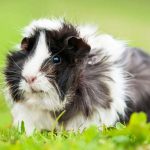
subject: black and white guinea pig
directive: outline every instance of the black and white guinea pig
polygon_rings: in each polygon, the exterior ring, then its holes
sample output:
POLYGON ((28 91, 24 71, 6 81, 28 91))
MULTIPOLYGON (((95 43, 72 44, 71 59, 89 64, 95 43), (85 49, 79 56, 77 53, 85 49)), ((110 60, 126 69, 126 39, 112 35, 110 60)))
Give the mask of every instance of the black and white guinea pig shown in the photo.
POLYGON ((47 130, 51 130, 55 123, 57 118, 59 117, 58 122, 55 129, 58 130, 63 126, 65 130, 81 131, 91 125, 95 125, 99 127, 103 125, 112 126, 118 121, 127 122, 132 112, 144 111, 150 116, 149 112, 150 104, 150 57, 141 51, 135 48, 129 48, 124 41, 117 40, 110 36, 105 34, 96 34, 96 28, 88 25, 83 26, 77 25, 73 25, 61 19, 54 19, 50 20, 46 19, 41 19, 32 22, 31 24, 24 29, 23 38, 19 47, 16 51, 11 51, 9 55, 8 53, 5 71, 5 75, 7 87, 7 95, 9 95, 9 101, 12 102, 11 110, 13 118, 13 122, 14 126, 21 127, 21 122, 24 121, 26 132, 28 135, 32 134, 35 129, 40 131, 45 129, 47 130))

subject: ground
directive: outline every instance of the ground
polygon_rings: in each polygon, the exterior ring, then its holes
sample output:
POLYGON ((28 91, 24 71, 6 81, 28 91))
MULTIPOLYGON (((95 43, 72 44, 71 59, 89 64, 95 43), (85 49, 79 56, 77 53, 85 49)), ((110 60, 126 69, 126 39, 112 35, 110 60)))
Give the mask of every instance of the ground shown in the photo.
MULTIPOLYGON (((115 0, 108 1, 100 0, 78 0, 74 1, 66 0, 27 0, 23 1, 17 0, 7 0, 3 1, 1 0, 0 3, 0 71, 2 72, 5 62, 6 55, 10 49, 21 40, 20 34, 22 27, 26 25, 34 19, 45 17, 49 18, 53 16, 58 17, 63 16, 68 20, 75 23, 91 23, 100 26, 99 32, 105 32, 111 34, 120 39, 127 41, 131 46, 143 48, 146 52, 150 51, 150 44, 149 40, 150 32, 150 17, 149 19, 150 11, 150 1, 146 0, 135 0, 131 1, 115 0)), ((98 131, 96 127, 92 127, 85 131, 84 133, 80 134, 67 133, 63 131, 57 135, 52 132, 48 133, 35 133, 34 136, 26 138, 23 128, 21 134, 11 127, 11 117, 9 109, 5 102, 3 94, 3 76, 1 72, 0 77, 0 146, 0 150, 4 149, 17 150, 22 149, 24 150, 29 149, 34 150, 43 149, 47 150, 52 149, 87 149, 100 149, 104 150, 113 149, 150 149, 150 135, 149 137, 150 129, 150 125, 146 123, 146 116, 143 114, 134 114, 128 126, 127 127, 118 123, 115 128, 106 129, 102 132, 98 131)))

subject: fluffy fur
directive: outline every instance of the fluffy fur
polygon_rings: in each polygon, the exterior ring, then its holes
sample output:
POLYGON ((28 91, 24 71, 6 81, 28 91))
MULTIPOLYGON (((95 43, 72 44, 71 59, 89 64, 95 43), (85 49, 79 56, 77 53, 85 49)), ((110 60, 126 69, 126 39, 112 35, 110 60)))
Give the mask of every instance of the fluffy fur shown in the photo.
MULTIPOLYGON (((10 101, 13 102, 11 110, 15 126, 21 126, 21 122, 24 121, 27 134, 32 134, 35 129, 42 131, 44 129, 49 130, 53 130, 57 118, 59 117, 58 123, 55 127, 58 131, 62 126, 67 130, 80 131, 93 124, 99 127, 103 125, 112 126, 118 121, 127 121, 132 111, 145 110, 143 109, 137 109, 145 95, 147 92, 146 98, 148 98, 148 83, 145 85, 142 93, 138 93, 136 86, 137 79, 131 79, 131 74, 133 73, 132 77, 135 75, 133 71, 137 69, 136 65, 132 64, 132 58, 128 58, 131 52, 138 54, 141 60, 140 64, 143 64, 143 59, 150 60, 149 57, 142 53, 134 49, 129 51, 125 42, 115 39, 108 35, 96 35, 96 28, 91 26, 81 26, 73 25, 62 20, 53 20, 43 19, 34 21, 28 26, 25 29, 23 33, 23 39, 18 50, 10 53, 7 58, 7 63, 5 71, 6 82, 7 84, 10 101), (136 85, 132 86, 133 81, 136 85)), ((140 68, 146 70, 147 66, 144 68, 140 68)), ((149 78, 148 73, 146 78, 149 78)), ((140 84, 143 84, 142 80, 140 84)))

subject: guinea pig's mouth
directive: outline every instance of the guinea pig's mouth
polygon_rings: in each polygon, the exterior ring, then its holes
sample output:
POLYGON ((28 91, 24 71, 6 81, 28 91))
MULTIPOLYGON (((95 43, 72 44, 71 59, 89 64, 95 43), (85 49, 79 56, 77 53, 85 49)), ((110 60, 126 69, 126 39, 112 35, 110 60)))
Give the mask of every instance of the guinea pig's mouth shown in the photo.
POLYGON ((41 93, 47 93, 41 90, 36 90, 31 87, 31 89, 32 93, 36 94, 41 93))
POLYGON ((51 90, 54 91, 55 90, 60 97, 61 93, 61 92, 59 88, 56 83, 51 81, 52 82, 50 82, 52 86, 53 87, 48 90, 46 90, 38 88, 35 86, 30 85, 29 87, 30 89, 31 90, 26 93, 30 92, 28 93, 35 95, 35 94, 39 95, 37 94, 41 95, 42 94, 47 95, 48 93, 48 96, 51 90))
POLYGON ((37 80, 36 80, 33 82, 29 83, 25 80, 23 79, 20 83, 20 89, 24 95, 28 97, 29 96, 37 96, 41 97, 54 95, 53 94, 54 92, 56 96, 57 94, 62 100, 63 94, 62 90, 60 90, 60 89, 55 79, 56 78, 54 78, 50 76, 46 77, 44 74, 44 76, 40 75, 42 76, 38 76, 37 80))

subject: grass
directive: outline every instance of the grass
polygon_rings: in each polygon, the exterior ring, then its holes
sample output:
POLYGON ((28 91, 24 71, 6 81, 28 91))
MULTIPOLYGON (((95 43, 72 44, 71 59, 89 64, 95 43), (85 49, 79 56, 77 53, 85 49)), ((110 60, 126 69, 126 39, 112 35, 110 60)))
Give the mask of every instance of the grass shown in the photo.
POLYGON ((58 134, 51 132, 45 132, 41 133, 35 132, 33 136, 27 137, 25 136, 24 129, 19 133, 16 129, 10 128, 12 129, 0 129, 0 148, 1 150, 5 149, 10 150, 41 150, 39 149, 48 150, 76 150, 81 149, 92 150, 96 150, 100 149, 105 150, 112 149, 117 150, 140 150, 145 149, 149 150, 150 148, 150 134, 149 136, 150 128, 150 123, 146 123, 146 116, 144 113, 134 114, 133 114, 129 123, 127 127, 119 123, 117 123, 115 128, 109 128, 111 129, 104 128, 103 131, 99 131, 96 127, 93 126, 87 129, 82 133, 70 133, 63 131, 58 133, 58 134))
MULTIPOLYGON (((149 7, 150 5, 150 1, 146 0, 125 0, 127 1, 119 0, 113 0, 109 1, 103 0, 78 0, 74 1, 68 0, 26 0, 22 1, 18 0, 7 0, 3 1, 1 0, 0 3, 0 68, 4 68, 6 53, 8 53, 9 49, 21 40, 20 30, 31 21, 36 18, 49 17, 53 16, 58 17, 62 16, 75 23, 93 23, 100 26, 100 32, 106 32, 114 35, 115 37, 129 41, 129 45, 140 47, 146 51, 150 50, 150 44, 149 40, 150 32, 150 21, 149 17, 150 11, 149 7)), ((150 125, 146 121, 145 114, 134 114, 128 126, 125 126, 118 123, 115 128, 106 129, 102 132, 98 131, 96 127, 92 127, 88 129, 81 134, 67 133, 63 131, 57 135, 52 132, 36 133, 32 136, 27 138, 23 131, 20 133, 11 127, 11 117, 10 112, 5 102, 3 94, 2 92, 0 94, 0 150, 7 149, 14 150, 24 149, 22 150, 34 149, 43 149, 47 150, 62 149, 100 149, 104 150, 113 149, 150 149, 150 138, 149 134, 150 130, 150 125)), ((3 90, 3 77, 1 73, 0 78, 1 91, 3 90)))

